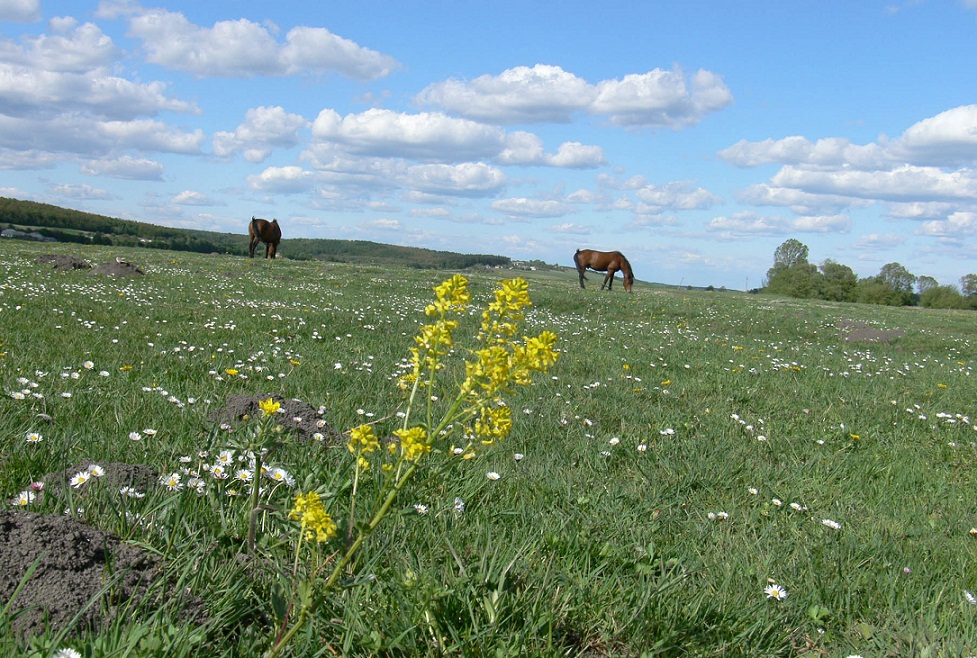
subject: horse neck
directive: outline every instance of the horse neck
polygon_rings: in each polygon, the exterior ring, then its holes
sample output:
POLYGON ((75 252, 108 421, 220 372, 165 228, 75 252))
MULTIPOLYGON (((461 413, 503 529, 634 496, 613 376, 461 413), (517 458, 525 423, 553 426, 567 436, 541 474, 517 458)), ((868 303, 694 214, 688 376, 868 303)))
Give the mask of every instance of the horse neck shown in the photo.
POLYGON ((633 272, 629 262, 622 254, 621 259, 621 269, 625 277, 629 279, 633 280, 633 272))

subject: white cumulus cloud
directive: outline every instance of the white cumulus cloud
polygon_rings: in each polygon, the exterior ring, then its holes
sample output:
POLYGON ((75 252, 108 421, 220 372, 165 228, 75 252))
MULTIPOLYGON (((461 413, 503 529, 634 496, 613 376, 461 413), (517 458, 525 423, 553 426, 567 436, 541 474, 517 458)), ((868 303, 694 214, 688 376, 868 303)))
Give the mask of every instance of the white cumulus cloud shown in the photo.
POLYGON ((706 114, 722 109, 732 103, 732 95, 720 76, 702 69, 688 78, 681 69, 665 70, 657 69, 641 74, 631 74, 617 80, 605 80, 592 84, 558 66, 538 64, 533 67, 520 66, 505 70, 499 75, 483 75, 469 81, 452 79, 430 85, 417 95, 416 103, 441 107, 454 114, 491 123, 503 124, 548 122, 565 124, 581 113, 609 117, 612 123, 628 127, 666 127, 679 128, 698 123, 706 114))
POLYGON ((300 130, 308 126, 309 122, 300 115, 287 113, 281 106, 267 107, 262 106, 247 110, 244 123, 240 124, 233 132, 225 131, 217 132, 214 137, 214 153, 221 157, 226 157, 239 153, 249 162, 259 163, 266 159, 275 148, 292 148, 300 142, 300 130))
POLYGON ((149 61, 172 69, 186 71, 201 77, 231 77, 278 76, 305 73, 319 74, 334 71, 353 78, 368 80, 385 76, 399 66, 395 59, 333 34, 324 28, 299 26, 289 31, 283 43, 279 43, 267 26, 245 19, 216 21, 211 28, 192 24, 182 13, 159 9, 136 12, 130 19, 130 33, 141 40, 149 61))

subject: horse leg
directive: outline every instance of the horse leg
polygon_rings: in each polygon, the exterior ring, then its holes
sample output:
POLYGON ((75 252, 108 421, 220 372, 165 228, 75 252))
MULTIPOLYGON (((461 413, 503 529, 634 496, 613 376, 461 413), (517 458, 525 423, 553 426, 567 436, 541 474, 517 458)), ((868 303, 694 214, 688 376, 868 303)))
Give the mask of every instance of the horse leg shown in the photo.
POLYGON ((579 282, 581 289, 585 289, 585 285, 584 282, 586 278, 584 269, 580 268, 578 268, 579 280, 579 282))
POLYGON ((251 236, 249 243, 249 257, 253 259, 255 254, 256 248, 259 241, 255 236, 251 236))
POLYGON ((614 271, 610 270, 609 269, 606 275, 601 286, 601 290, 605 289, 606 286, 609 291, 610 290, 613 282, 614 271))

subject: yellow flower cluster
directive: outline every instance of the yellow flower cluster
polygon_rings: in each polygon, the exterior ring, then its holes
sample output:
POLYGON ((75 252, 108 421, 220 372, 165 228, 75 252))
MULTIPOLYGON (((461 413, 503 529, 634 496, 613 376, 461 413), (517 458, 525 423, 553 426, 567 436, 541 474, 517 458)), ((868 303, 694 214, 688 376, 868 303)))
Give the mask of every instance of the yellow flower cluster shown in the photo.
MULTIPOLYGON (((516 339, 527 308, 531 305, 527 282, 520 278, 502 282, 494 292, 494 298, 482 313, 477 349, 473 349, 465 363, 465 377, 460 386, 457 398, 439 424, 428 417, 429 425, 403 428, 394 432, 400 444, 390 446, 391 453, 412 463, 431 451, 432 438, 443 428, 457 422, 466 428, 484 444, 490 444, 508 435, 512 427, 511 413, 501 397, 512 385, 530 385, 533 372, 544 371, 556 362, 558 354, 555 348, 558 338, 553 332, 545 331, 534 337, 526 337, 521 341, 516 339)), ((424 310, 435 322, 420 327, 411 354, 412 372, 399 380, 400 389, 411 390, 411 401, 418 387, 432 386, 446 356, 455 349, 454 334, 459 325, 458 317, 466 314, 471 298, 466 277, 456 275, 434 288, 437 299, 424 310)))
POLYGON ((289 518, 300 521, 301 525, 300 532, 304 532, 306 541, 325 542, 337 534, 338 528, 325 508, 316 492, 310 492, 305 494, 297 494, 293 508, 289 513, 289 518))
POLYGON ((517 278, 504 281, 494 294, 495 298, 482 313, 482 322, 479 340, 487 344, 496 343, 505 343, 515 335, 518 330, 518 325, 524 318, 524 309, 531 305, 528 289, 528 284, 524 279, 517 278))
POLYGON ((436 302, 426 307, 425 312, 428 316, 442 316, 450 312, 463 312, 467 307, 470 301, 470 294, 467 287, 468 280, 461 275, 457 274, 434 288, 437 298, 436 302))
POLYGON ((364 424, 350 430, 350 438, 347 446, 350 452, 354 454, 360 453, 361 454, 371 453, 379 448, 379 442, 375 435, 372 426, 364 424))
POLYGON ((480 437, 483 444, 490 445, 496 441, 505 438, 512 429, 511 410, 506 406, 501 404, 497 406, 482 406, 479 411, 479 415, 476 419, 474 428, 476 435, 480 437))
POLYGON ((398 429, 393 432, 400 442, 400 450, 403 457, 406 461, 415 461, 425 454, 429 453, 431 449, 427 434, 422 427, 416 426, 408 429, 398 429))

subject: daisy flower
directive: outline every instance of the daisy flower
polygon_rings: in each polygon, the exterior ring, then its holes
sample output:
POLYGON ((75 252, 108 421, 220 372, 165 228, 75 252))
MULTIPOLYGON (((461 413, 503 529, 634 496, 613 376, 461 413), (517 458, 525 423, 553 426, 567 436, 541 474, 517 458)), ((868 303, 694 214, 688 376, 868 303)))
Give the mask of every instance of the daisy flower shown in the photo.
POLYGON ((237 481, 244 482, 250 482, 253 477, 253 473, 246 469, 239 469, 234 476, 237 481))
POLYGON ((81 658, 81 654, 77 651, 71 648, 62 648, 55 652, 52 656, 52 658, 81 658))
POLYGON ((428 506, 421 504, 414 504, 414 508, 417 514, 422 515, 428 513, 428 506))
POLYGON ((774 599, 779 601, 784 599, 787 597, 787 593, 785 589, 776 583, 771 583, 763 590, 768 599, 774 599))
POLYGON ((837 530, 841 528, 841 524, 837 522, 830 519, 823 519, 822 524, 827 527, 832 529, 837 530))
POLYGON ((82 471, 77 473, 70 479, 69 483, 72 487, 77 489, 87 482, 91 477, 90 471, 82 471))
POLYGON ((154 436, 157 434, 157 430, 152 428, 147 428, 143 430, 143 434, 147 436, 154 436))
POLYGON ((35 492, 28 489, 20 492, 17 497, 12 500, 11 504, 15 506, 27 506, 35 500, 36 496, 35 492))
POLYGON ((94 477, 103 477, 105 474, 105 469, 101 466, 97 464, 91 464, 88 468, 89 474, 94 477))
POLYGON ((969 604, 973 605, 977 605, 977 598, 969 591, 965 590, 964 593, 965 598, 969 604))
POLYGON ((143 437, 139 432, 133 431, 128 434, 128 438, 133 441, 141 441, 143 437))
POLYGON ((26 441, 29 443, 36 444, 43 440, 42 435, 37 432, 30 432, 26 434, 26 441))
POLYGON ((175 472, 168 475, 166 475, 160 478, 160 483, 165 486, 170 491, 178 491, 183 488, 183 484, 181 481, 181 475, 175 472))
POLYGON ((490 480, 495 481, 501 478, 500 474, 494 471, 492 471, 487 473, 487 478, 490 480))
POLYGON ((127 497, 141 499, 146 495, 139 492, 134 488, 130 486, 124 486, 119 491, 120 495, 127 497))

